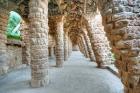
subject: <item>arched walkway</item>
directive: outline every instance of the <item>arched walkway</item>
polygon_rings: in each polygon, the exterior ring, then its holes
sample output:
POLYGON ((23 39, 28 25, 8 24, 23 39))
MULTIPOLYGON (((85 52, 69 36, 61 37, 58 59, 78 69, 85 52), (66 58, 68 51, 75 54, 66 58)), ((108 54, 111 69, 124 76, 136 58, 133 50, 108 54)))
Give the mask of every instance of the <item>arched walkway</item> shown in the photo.
POLYGON ((89 60, 84 58, 84 56, 79 52, 73 52, 71 56, 68 61, 64 63, 64 67, 60 68, 57 68, 53 66, 55 64, 55 60, 50 59, 50 61, 49 61, 51 65, 49 72, 50 74, 50 83, 47 87, 41 88, 31 88, 29 84, 27 83, 29 82, 31 77, 29 68, 24 68, 10 73, 4 78, 0 80, 0 93, 123 93, 123 86, 120 80, 110 72, 109 71, 104 69, 100 69, 96 68, 96 65, 89 60))

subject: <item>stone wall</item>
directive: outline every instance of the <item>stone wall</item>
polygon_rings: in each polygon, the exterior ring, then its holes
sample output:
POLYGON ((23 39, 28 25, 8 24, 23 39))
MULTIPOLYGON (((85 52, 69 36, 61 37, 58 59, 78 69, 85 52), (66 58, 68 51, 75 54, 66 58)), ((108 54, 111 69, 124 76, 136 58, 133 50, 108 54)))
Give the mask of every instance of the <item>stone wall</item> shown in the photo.
POLYGON ((6 53, 7 53, 6 49, 6 45, 7 39, 5 34, 7 25, 8 17, 8 11, 5 9, 0 7, 0 74, 3 74, 7 72, 8 68, 7 63, 8 65, 8 57, 6 53))
POLYGON ((10 45, 7 45, 7 51, 9 59, 9 64, 8 62, 9 69, 12 69, 10 70, 20 68, 22 65, 22 47, 10 45))
POLYGON ((12 10, 13 9, 8 6, 9 7, 5 8, 0 7, 0 75, 3 74, 7 73, 10 70, 16 69, 22 67, 21 65, 22 63, 22 52, 21 43, 19 42, 15 42, 12 40, 10 40, 10 43, 6 36, 6 32, 7 28, 6 30, 8 24, 9 12, 12 11, 12 10), (17 46, 14 45, 17 44, 17 46))
POLYGON ((101 0, 99 4, 100 4, 101 7, 100 8, 103 19, 103 23, 108 37, 111 42, 112 47, 115 54, 116 60, 115 64, 119 70, 122 81, 125 86, 125 93, 140 93, 140 54, 139 56, 140 50, 140 9, 140 0, 112 0, 109 2, 104 1, 104 2, 101 0))
POLYGON ((25 64, 29 65, 31 60, 30 49, 30 43, 29 39, 30 41, 29 35, 30 31, 29 28, 29 24, 27 22, 23 21, 22 20, 21 28, 22 38, 22 42, 23 40, 24 44, 22 48, 22 63, 25 64))

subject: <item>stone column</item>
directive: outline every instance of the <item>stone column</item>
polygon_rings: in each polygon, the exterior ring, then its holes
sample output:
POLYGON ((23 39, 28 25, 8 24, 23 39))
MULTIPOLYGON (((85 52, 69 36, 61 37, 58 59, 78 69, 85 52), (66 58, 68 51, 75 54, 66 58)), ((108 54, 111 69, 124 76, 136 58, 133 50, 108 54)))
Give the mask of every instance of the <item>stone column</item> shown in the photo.
POLYGON ((83 48, 84 54, 86 58, 89 58, 89 56, 87 48, 83 35, 80 35, 80 38, 81 44, 83 48))
POLYGON ((64 61, 67 61, 68 59, 68 32, 65 32, 64 35, 64 61))
POLYGON ((83 53, 82 48, 80 43, 80 39, 78 42, 78 45, 81 53, 83 53))
POLYGON ((6 28, 8 24, 8 11, 5 9, 0 7, 0 74, 8 73, 7 72, 8 68, 8 57, 6 51, 7 53, 6 49, 7 51, 6 41, 7 43, 7 38, 5 34, 6 32, 6 28))
POLYGON ((80 43, 78 43, 78 46, 81 53, 82 53, 82 49, 80 45, 80 43))
POLYGON ((92 49, 92 48, 89 37, 88 36, 86 29, 82 29, 84 30, 83 35, 85 41, 87 46, 87 48, 89 55, 91 61, 95 61, 95 58, 94 53, 92 49))
POLYGON ((81 43, 80 39, 78 44, 80 51, 80 52, 84 54, 85 55, 83 48, 81 44, 81 43))
POLYGON ((111 57, 112 58, 111 52, 110 51, 111 49, 109 45, 109 41, 108 41, 103 28, 102 24, 100 23, 103 23, 99 21, 103 19, 98 18, 100 19, 97 18, 96 20, 97 15, 96 17, 92 17, 88 19, 87 17, 88 22, 87 27, 88 34, 90 38, 90 40, 92 47, 93 50, 95 55, 97 66, 97 67, 101 68, 105 66, 103 65, 110 64, 112 63, 111 57))
POLYGON ((48 55, 50 58, 51 54, 51 47, 48 47, 48 55))
POLYGON ((64 39, 63 35, 64 37, 63 23, 63 17, 61 16, 56 19, 57 20, 56 25, 56 66, 58 67, 62 67, 63 66, 64 58, 64 39))
POLYGON ((54 53, 55 56, 56 54, 56 47, 53 47, 54 53))
POLYGON ((70 56, 72 52, 72 42, 69 36, 68 38, 68 43, 69 41, 68 46, 68 56, 70 56))
POLYGON ((30 27, 30 36, 31 52, 31 76, 32 74, 31 81, 31 86, 34 87, 39 87, 44 86, 49 83, 48 70, 49 65, 48 64, 48 0, 30 0, 29 5, 30 15, 29 13, 30 27))

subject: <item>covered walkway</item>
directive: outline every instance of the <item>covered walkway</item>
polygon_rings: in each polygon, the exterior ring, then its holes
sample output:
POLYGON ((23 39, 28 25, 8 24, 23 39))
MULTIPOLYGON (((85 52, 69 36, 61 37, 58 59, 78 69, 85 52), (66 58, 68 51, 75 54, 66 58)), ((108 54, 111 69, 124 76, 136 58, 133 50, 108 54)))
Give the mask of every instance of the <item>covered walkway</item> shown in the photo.
POLYGON ((73 52, 71 56, 67 62, 66 61, 64 65, 62 68, 58 68, 54 67, 55 61, 50 59, 50 65, 51 65, 49 70, 50 74, 50 83, 47 87, 39 88, 32 88, 29 86, 29 82, 31 77, 29 68, 25 68, 6 74, 8 75, 4 77, 0 77, 0 93, 123 93, 123 86, 119 78, 117 77, 107 70, 103 69, 100 69, 96 68, 96 64, 95 64, 87 59, 85 59, 83 55, 79 52, 73 52))

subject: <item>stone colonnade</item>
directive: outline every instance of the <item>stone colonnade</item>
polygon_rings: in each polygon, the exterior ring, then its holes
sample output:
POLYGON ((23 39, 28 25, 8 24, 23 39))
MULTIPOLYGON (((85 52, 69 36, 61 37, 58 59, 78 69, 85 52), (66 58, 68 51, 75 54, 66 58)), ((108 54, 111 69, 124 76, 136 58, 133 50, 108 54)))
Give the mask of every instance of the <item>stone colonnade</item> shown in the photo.
MULTIPOLYGON (((139 7, 139 0, 132 1, 131 3, 126 0, 98 0, 101 1, 99 9, 101 12, 104 28, 107 34, 108 39, 112 42, 111 43, 112 49, 115 54, 116 60, 116 66, 118 67, 121 78, 125 86, 125 92, 128 93, 139 93, 140 87, 140 67, 139 58, 140 60, 139 51, 140 44, 139 42, 140 40, 139 35, 140 23, 139 12, 140 14, 139 7)), ((48 19, 48 11, 47 13, 48 8, 47 3, 48 5, 48 0, 40 0, 42 1, 34 0, 30 0, 30 4, 29 5, 30 9, 30 13, 29 18, 31 22, 30 24, 31 28, 31 35, 30 33, 31 38, 30 43, 31 41, 31 61, 32 77, 31 84, 33 87, 37 87, 44 86, 46 81, 48 83, 49 79, 48 78, 48 50, 47 52, 48 46, 48 42, 47 38, 48 34, 48 26, 46 26, 48 19)), ((103 32, 103 28, 99 25, 98 24, 94 24, 94 19, 90 18, 87 18, 88 22, 86 28, 88 32, 92 48, 95 54, 96 61, 99 67, 102 67, 103 64, 110 63, 110 61, 106 61, 105 57, 109 54, 105 54, 101 52, 106 52, 106 50, 102 49, 102 46, 107 46, 108 50, 109 48, 109 44, 104 44, 106 39, 107 42, 107 38, 105 38, 105 33, 103 32), (99 38, 101 34, 103 38, 99 38)), ((58 20, 57 25, 57 31, 56 29, 57 35, 56 33, 57 42, 56 47, 57 45, 56 54, 57 62, 57 66, 61 66, 63 65, 64 55, 64 42, 62 41, 64 37, 63 26, 63 22, 58 20), (57 51, 61 51, 62 52, 57 52, 57 51)), ((86 44, 84 39, 83 41, 83 35, 80 41, 80 46, 83 46, 79 49, 84 52, 85 56, 89 57, 85 46, 86 44)), ((69 38, 69 43, 68 47, 69 53, 68 52, 69 55, 72 49, 72 44, 69 38)), ((1 43, 0 48, 2 48, 3 45, 1 43)))

